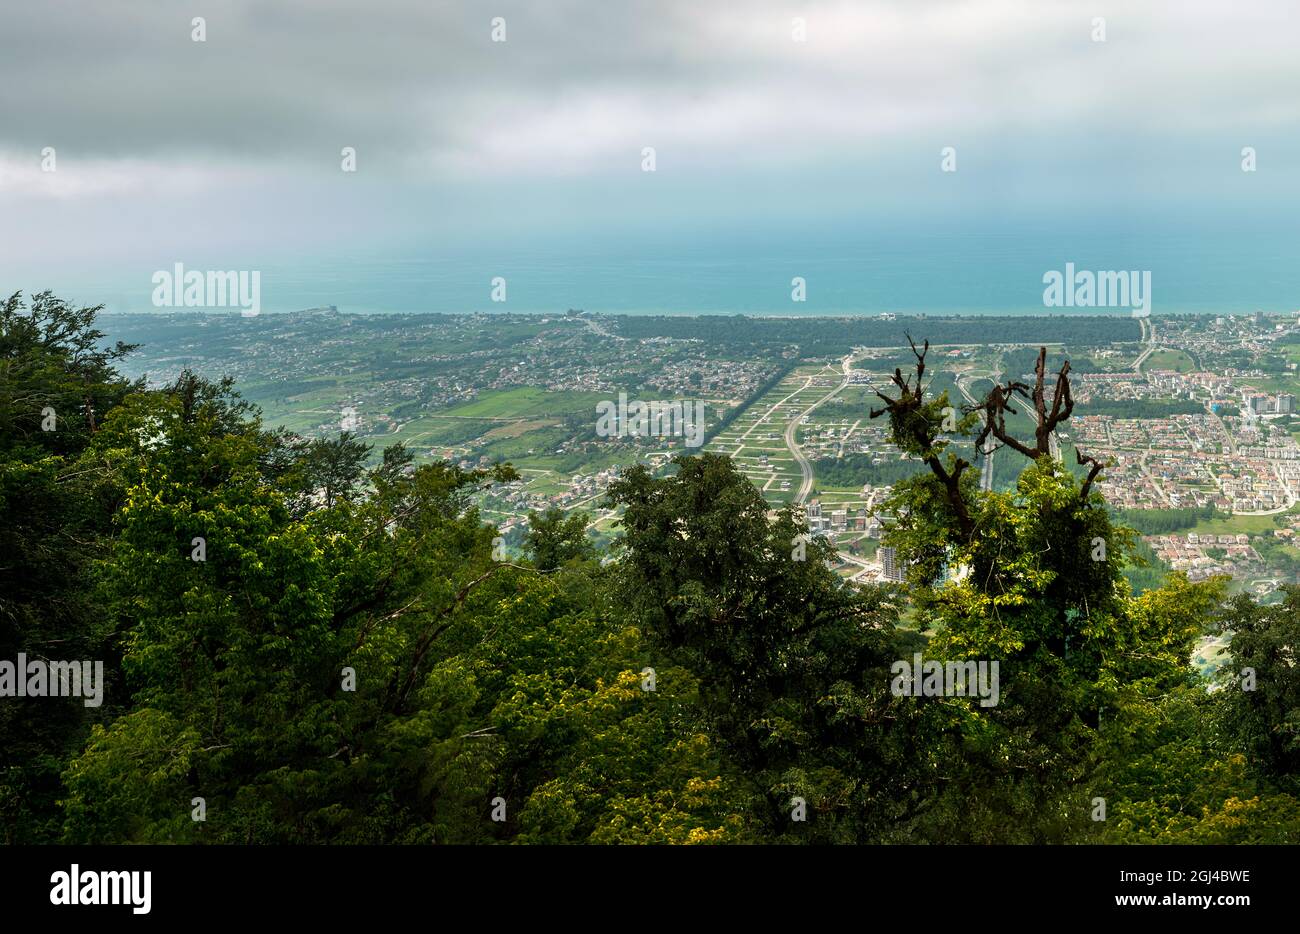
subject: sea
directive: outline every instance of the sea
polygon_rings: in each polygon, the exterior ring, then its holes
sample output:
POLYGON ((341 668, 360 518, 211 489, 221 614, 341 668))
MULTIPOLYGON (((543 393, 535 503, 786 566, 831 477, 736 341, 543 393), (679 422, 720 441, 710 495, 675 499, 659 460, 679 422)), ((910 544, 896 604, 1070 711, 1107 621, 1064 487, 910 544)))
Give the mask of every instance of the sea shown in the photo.
POLYGON ((1033 230, 921 230, 842 234, 679 236, 574 239, 495 246, 447 244, 306 256, 160 256, 103 270, 63 271, 32 282, 3 282, 5 288, 53 289, 63 297, 107 306, 109 312, 148 312, 154 309, 152 275, 182 261, 187 270, 258 270, 261 276, 261 310, 270 314, 332 305, 344 313, 554 313, 574 309, 608 314, 818 316, 823 315, 922 314, 938 315, 1131 314, 1128 308, 1046 307, 1044 276, 1072 264, 1076 270, 1151 272, 1151 314, 1295 314, 1300 305, 1300 224, 1294 230, 1139 228, 1127 223, 1120 230, 1076 229, 1064 224, 1033 230))

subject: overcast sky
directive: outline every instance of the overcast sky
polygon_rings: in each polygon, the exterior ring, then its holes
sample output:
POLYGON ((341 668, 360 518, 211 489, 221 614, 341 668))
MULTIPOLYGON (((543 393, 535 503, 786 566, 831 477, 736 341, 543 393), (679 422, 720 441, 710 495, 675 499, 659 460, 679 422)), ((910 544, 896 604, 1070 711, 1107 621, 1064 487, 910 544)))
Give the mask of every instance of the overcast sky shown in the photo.
POLYGON ((1145 3, 1084 0, 884 0, 880 2, 702 2, 698 0, 552 0, 531 3, 394 0, 221 1, 44 0, 4 4, 0 20, 0 274, 63 264, 337 248, 418 250, 564 236, 598 239, 617 231, 753 230, 859 221, 883 225, 932 214, 956 217, 1121 213, 1130 225, 1172 206, 1294 214, 1300 156, 1300 10, 1294 0, 1171 0, 1145 3), (1243 182, 1240 150, 1256 146, 1260 171, 1243 182), (944 146, 956 147, 958 172, 939 171, 944 146), (357 172, 339 169, 344 146, 357 149, 357 172), (645 146, 656 149, 657 172, 640 171, 645 146), (206 19, 206 42, 192 41, 194 15, 206 19), (57 171, 42 172, 43 148, 55 149, 57 171), (495 16, 505 18, 506 42, 491 41, 495 16), (1105 42, 1093 41, 1095 17, 1105 17, 1105 42), (792 37, 796 16, 806 21, 806 42, 792 37))

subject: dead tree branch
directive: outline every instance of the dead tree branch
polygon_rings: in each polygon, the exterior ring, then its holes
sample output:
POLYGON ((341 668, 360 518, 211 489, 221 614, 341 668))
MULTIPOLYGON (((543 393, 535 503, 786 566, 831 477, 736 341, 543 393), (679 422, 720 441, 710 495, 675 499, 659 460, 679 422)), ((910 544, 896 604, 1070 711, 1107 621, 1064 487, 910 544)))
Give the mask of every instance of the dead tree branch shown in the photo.
MULTIPOLYGON (((1014 381, 995 385, 983 402, 966 408, 966 412, 982 412, 985 423, 976 440, 976 447, 981 450, 990 435, 1004 446, 1008 447, 1033 460, 1050 455, 1052 436, 1062 422, 1070 418, 1074 407, 1069 378, 1070 361, 1063 362, 1056 375, 1050 406, 1045 392, 1047 347, 1040 347, 1032 390, 1025 383, 1014 381), (1032 404, 1035 417, 1035 438, 1032 446, 1021 441, 1008 432, 1005 422, 1005 413, 1019 414, 1011 403, 1017 395, 1032 404)), ((1086 456, 1075 448, 1079 465, 1089 465, 1090 469, 1080 491, 1081 499, 1086 500, 1094 482, 1106 465, 1095 458, 1086 456)))
POLYGON ((960 457, 955 459, 950 471, 939 458, 939 431, 925 411, 923 379, 926 367, 925 357, 929 349, 928 339, 919 351, 909 334, 909 344, 916 359, 914 387, 909 374, 906 378, 898 367, 890 380, 899 388, 898 398, 892 398, 877 390, 875 394, 885 402, 884 408, 870 410, 872 419, 884 414, 889 414, 896 442, 906 451, 920 456, 938 480, 944 485, 948 501, 957 519, 963 535, 969 537, 974 529, 974 522, 960 486, 962 473, 972 465, 960 457))
POLYGON ((1086 502, 1093 482, 1106 465, 1102 463, 1095 457, 1088 457, 1076 448, 1076 457, 1079 465, 1091 465, 1089 472, 1080 490, 1080 499, 1086 502))

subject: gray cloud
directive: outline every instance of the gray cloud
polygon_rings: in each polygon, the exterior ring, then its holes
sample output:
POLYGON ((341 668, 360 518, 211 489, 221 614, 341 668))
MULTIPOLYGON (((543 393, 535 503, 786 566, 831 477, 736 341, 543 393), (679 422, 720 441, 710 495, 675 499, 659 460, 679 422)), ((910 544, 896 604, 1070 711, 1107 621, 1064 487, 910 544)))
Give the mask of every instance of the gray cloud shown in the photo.
POLYGON ((0 19, 0 209, 6 216, 0 254, 12 261, 68 262, 144 252, 252 249, 324 243, 343 229, 359 241, 408 235, 442 243, 466 235, 645 222, 671 227, 739 216, 804 219, 922 205, 1076 208, 1101 200, 1166 195, 1187 200, 1219 187, 1241 192, 1235 155, 1244 144, 1264 147, 1252 195, 1279 203, 1300 165, 1300 57, 1294 55, 1293 0, 1225 4, 1218 0, 861 0, 583 0, 431 2, 427 0, 43 0, 5 5, 0 19), (963 172, 946 179, 937 171, 940 146, 957 145, 963 172), (657 147, 660 171, 651 183, 638 170, 642 146, 657 147), (342 146, 357 147, 360 172, 346 179, 338 168, 342 146), (508 42, 490 42, 490 20, 499 14, 507 21, 508 42), (40 172, 40 150, 57 148, 59 172, 40 172), (191 17, 207 18, 207 42, 191 42, 191 17), (807 20, 807 42, 791 41, 792 17, 807 20), (1090 41, 1096 16, 1106 17, 1107 43, 1090 41))
POLYGON ((88 158, 251 160, 268 167, 335 169, 340 146, 356 145, 370 165, 430 173, 558 173, 613 166, 612 153, 649 143, 675 147, 691 160, 874 146, 891 139, 994 128, 1033 131, 1106 119, 1111 132, 1295 125, 1300 109, 1288 0, 1231 6, 1209 0, 1170 0, 1149 4, 976 0, 704 4, 690 0, 518 3, 431 3, 426 0, 171 2, 49 0, 6 7, 0 32, 0 150, 29 152, 51 144, 88 158), (509 42, 491 43, 488 24, 495 14, 506 18, 509 42), (1091 20, 1107 15, 1108 43, 1090 42, 1091 20), (192 15, 207 18, 208 42, 190 41, 192 15), (789 38, 793 15, 808 20, 808 42, 789 38))

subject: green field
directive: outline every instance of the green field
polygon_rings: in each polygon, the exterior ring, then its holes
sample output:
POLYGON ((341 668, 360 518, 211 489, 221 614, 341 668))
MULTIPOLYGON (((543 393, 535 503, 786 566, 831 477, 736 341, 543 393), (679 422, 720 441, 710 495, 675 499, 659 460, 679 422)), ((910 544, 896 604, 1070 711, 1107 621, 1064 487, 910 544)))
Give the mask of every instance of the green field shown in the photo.
POLYGON ((1269 533, 1280 526, 1275 520, 1289 514, 1294 514, 1297 510, 1293 508, 1286 513, 1279 513, 1275 515, 1239 515, 1200 521, 1190 530, 1199 534, 1254 534, 1269 533))
POLYGON ((596 418, 596 404, 611 397, 607 394, 593 392, 549 391, 534 387, 520 387, 507 390, 490 390, 482 392, 475 400, 443 410, 439 414, 444 415, 486 418, 508 418, 556 416, 581 412, 589 412, 594 425, 596 418))
POLYGON ((1198 368, 1194 360, 1185 352, 1181 350, 1174 350, 1163 349, 1154 351, 1144 364, 1144 369, 1155 370, 1174 370, 1178 372, 1195 372, 1198 368))

